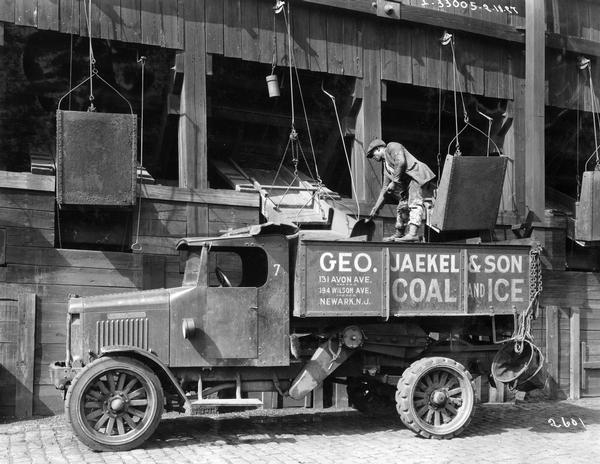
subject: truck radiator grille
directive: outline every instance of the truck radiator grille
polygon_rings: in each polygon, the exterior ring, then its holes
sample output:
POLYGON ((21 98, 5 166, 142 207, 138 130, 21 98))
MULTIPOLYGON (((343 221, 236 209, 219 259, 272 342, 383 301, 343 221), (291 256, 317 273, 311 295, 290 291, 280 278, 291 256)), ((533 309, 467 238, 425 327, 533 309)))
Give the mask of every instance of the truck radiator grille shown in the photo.
POLYGON ((111 345, 124 345, 137 347, 146 350, 148 349, 148 332, 149 326, 147 318, 138 318, 134 319, 119 319, 98 321, 96 327, 97 353, 103 347, 111 345))

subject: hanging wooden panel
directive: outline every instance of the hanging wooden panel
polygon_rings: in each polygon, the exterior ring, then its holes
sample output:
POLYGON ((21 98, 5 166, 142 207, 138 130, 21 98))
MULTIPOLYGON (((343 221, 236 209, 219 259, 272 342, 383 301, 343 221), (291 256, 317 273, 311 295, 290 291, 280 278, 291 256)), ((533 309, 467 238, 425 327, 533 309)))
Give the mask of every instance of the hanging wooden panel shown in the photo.
POLYGON ((135 115, 125 114, 67 111, 57 110, 57 200, 59 204, 87 205, 126 206, 135 204, 136 157, 137 147, 137 121, 135 115))
POLYGON ((575 240, 587 242, 600 241, 600 171, 587 171, 583 173, 581 188, 580 200, 576 204, 575 235, 575 240))
POLYGON ((507 163, 507 157, 463 156, 457 156, 447 155, 438 189, 438 193, 428 224, 436 230, 444 231, 465 230, 492 230, 495 226, 500 202, 507 163))

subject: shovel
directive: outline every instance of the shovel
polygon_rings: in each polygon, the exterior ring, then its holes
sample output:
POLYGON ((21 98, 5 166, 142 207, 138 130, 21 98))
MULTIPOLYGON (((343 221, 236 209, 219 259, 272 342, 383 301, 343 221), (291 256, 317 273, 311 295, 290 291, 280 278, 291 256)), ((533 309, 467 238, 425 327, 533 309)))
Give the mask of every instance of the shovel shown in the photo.
POLYGON ((355 237, 362 236, 366 236, 366 241, 371 241, 373 237, 376 227, 375 223, 372 216, 367 217, 369 218, 363 219, 359 219, 354 225, 352 229, 350 234, 350 238, 355 237))

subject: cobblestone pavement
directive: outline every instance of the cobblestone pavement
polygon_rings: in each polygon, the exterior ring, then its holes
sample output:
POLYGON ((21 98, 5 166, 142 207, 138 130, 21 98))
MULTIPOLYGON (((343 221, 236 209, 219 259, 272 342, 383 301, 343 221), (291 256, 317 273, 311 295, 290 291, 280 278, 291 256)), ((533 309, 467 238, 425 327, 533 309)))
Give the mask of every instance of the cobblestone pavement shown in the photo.
POLYGON ((90 451, 76 439, 61 416, 0 424, 0 463, 108 463, 112 464, 157 463, 328 463, 484 463, 600 463, 600 398, 572 401, 487 405, 480 405, 468 430, 458 438, 443 441, 422 439, 403 427, 395 414, 371 418, 349 409, 339 410, 262 410, 205 417, 183 417, 165 416, 154 436, 140 449, 119 453, 98 453, 90 451))

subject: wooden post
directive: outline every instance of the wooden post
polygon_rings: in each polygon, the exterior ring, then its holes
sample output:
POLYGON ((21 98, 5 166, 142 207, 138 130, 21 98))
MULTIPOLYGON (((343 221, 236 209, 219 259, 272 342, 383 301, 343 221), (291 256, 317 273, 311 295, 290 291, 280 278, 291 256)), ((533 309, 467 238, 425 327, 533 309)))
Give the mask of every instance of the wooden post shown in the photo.
POLYGON ((35 349, 35 329, 36 307, 36 295, 29 293, 19 294, 18 301, 18 323, 17 356, 15 362, 16 391, 15 394, 15 416, 21 418, 27 418, 32 416, 33 408, 33 391, 34 371, 35 349))
POLYGON ((503 146, 504 154, 513 161, 508 164, 505 179, 502 201, 503 211, 515 212, 522 218, 526 216, 525 199, 525 190, 526 182, 525 171, 526 155, 525 138, 525 98, 524 79, 521 74, 523 57, 516 53, 512 58, 514 76, 513 80, 514 92, 514 100, 508 102, 508 118, 512 118, 512 123, 506 133, 503 146))
POLYGON ((546 359, 549 378, 547 384, 547 393, 550 399, 556 398, 558 385, 559 373, 559 308, 556 306, 546 306, 546 359))
MULTIPOLYGON (((381 137, 381 68, 379 34, 373 21, 366 19, 363 24, 363 79, 358 81, 359 86, 362 82, 362 102, 357 115, 354 142, 352 148, 352 170, 356 186, 356 195, 359 200, 374 203, 381 187, 382 180, 381 176, 382 166, 378 163, 367 159, 364 151, 371 140, 376 137, 381 137)), ((364 215, 369 213, 365 210, 364 215)))
MULTIPOLYGON (((179 126, 179 186, 196 189, 204 189, 208 187, 207 170, 207 114, 206 63, 205 10, 205 0, 184 0, 185 20, 185 50, 183 54, 183 80, 181 96, 181 106, 179 126)), ((208 214, 207 207, 189 204, 187 210, 187 236, 207 235, 208 230, 208 214)))
POLYGON ((205 22, 204 14, 205 0, 184 0, 185 22, 185 48, 183 60, 184 66, 184 75, 182 88, 179 145, 179 186, 183 187, 203 189, 207 187, 207 120, 206 107, 207 103, 206 84, 206 55, 205 22))
POLYGON ((581 355, 580 332, 580 308, 576 307, 572 307, 570 315, 570 396, 569 394, 570 399, 575 400, 580 398, 581 384, 581 355))
POLYGON ((539 221, 544 221, 545 199, 545 148, 544 144, 545 118, 545 7, 544 1, 536 0, 526 0, 525 4, 526 12, 525 103, 526 158, 525 162, 526 184, 526 205, 529 210, 533 211, 539 221))
POLYGON ((504 403, 505 395, 505 387, 503 383, 497 382, 496 388, 489 386, 489 396, 488 403, 504 403))
POLYGON ((482 376, 479 376, 474 379, 472 383, 473 385, 475 398, 475 402, 478 404, 482 403, 482 376))
POLYGON ((2 228, 0 228, 0 266, 4 266, 6 263, 6 229, 2 228))
POLYGON ((337 383, 334 384, 335 403, 335 408, 344 408, 349 406, 349 402, 347 394, 347 390, 346 385, 337 383))
POLYGON ((325 407, 324 404, 324 390, 323 385, 319 385, 312 393, 313 397, 313 400, 312 407, 318 409, 322 409, 325 407))

